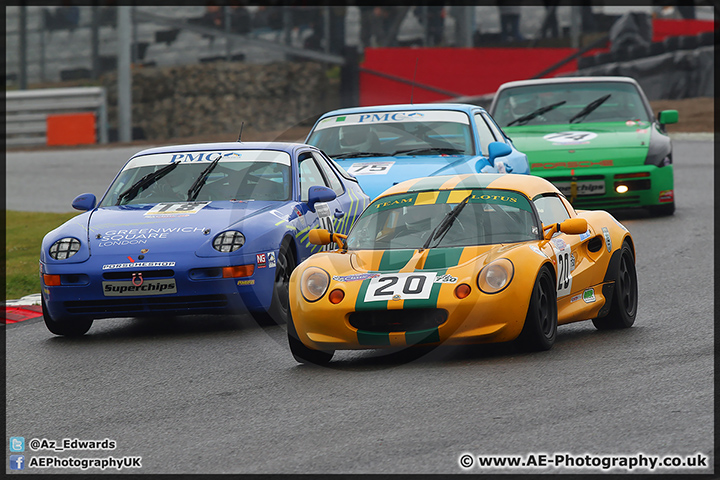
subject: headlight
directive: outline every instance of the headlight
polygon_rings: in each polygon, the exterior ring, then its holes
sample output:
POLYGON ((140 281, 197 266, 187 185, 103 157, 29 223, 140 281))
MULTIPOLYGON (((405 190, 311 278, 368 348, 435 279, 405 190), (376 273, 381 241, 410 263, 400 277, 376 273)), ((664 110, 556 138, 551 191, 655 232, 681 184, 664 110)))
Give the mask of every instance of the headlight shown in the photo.
POLYGON ((49 252, 50 257, 56 260, 63 260, 69 258, 79 251, 80 247, 80 241, 71 237, 66 237, 57 241, 50 247, 49 252))
POLYGON ((240 231, 226 231, 216 236, 213 241, 213 247, 220 252, 234 252, 245 244, 245 237, 240 231))
POLYGON ((310 267, 304 271, 301 277, 301 291, 304 298, 309 302, 314 302, 320 299, 324 295, 328 288, 330 277, 328 273, 321 269, 316 267, 310 267))
POLYGON ((482 269, 478 276, 478 286, 481 291, 488 294, 492 294, 500 292, 510 284, 514 274, 514 266, 510 260, 503 258, 497 260, 486 266, 482 269))

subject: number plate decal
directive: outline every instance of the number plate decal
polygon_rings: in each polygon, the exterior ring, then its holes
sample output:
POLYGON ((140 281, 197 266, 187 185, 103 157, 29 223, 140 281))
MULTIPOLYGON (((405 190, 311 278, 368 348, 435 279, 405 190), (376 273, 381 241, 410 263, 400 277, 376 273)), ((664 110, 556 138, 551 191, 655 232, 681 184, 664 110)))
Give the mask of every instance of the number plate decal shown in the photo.
POLYGON ((347 170, 347 172, 355 176, 360 175, 383 175, 388 173, 391 167, 395 162, 390 161, 388 162, 357 163, 352 164, 347 170))
POLYGON ((563 243, 562 248, 558 248, 558 245, 554 243, 553 245, 556 252, 557 270, 557 298, 569 295, 571 293, 572 281, 572 276, 571 272, 573 269, 571 263, 574 260, 571 260, 572 255, 570 245, 563 243))
POLYGON ((365 302, 384 301, 396 299, 406 300, 417 299, 429 299, 436 276, 436 272, 411 272, 409 273, 397 273, 381 275, 370 279, 364 300, 365 302))
POLYGON ((164 202, 156 205, 145 213, 145 215, 162 215, 195 214, 211 202, 164 202))

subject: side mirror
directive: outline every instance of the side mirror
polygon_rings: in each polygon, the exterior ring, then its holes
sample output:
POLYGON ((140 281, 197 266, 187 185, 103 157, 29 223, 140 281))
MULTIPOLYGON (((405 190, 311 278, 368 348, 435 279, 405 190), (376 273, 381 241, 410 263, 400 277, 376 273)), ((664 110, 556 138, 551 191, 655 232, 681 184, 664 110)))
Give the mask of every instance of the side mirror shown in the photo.
POLYGON ((488 149, 489 159, 490 163, 494 165, 495 159, 501 157, 509 155, 512 151, 511 147, 504 143, 495 141, 488 144, 488 149))
POLYGON ((332 235, 328 230, 324 229, 317 228, 309 231, 308 234, 308 239, 312 244, 317 245, 326 245, 332 242, 341 245, 343 244, 347 237, 346 235, 334 233, 332 235))
POLYGON ((578 235, 582 234, 586 232, 588 227, 587 224, 587 220, 584 218, 575 217, 577 218, 571 218, 566 220, 560 224, 560 231, 563 233, 573 235, 578 235))
POLYGON ((316 228, 317 229, 311 229, 308 233, 308 239, 312 244, 317 245, 325 245, 329 244, 332 240, 329 230, 316 228))
POLYGON ((96 198, 94 194, 90 193, 85 193, 78 196, 74 199, 72 203, 72 207, 77 210, 83 211, 87 211, 91 210, 95 207, 96 203, 96 198))
POLYGON ((660 111, 658 115, 658 119, 659 123, 664 125, 667 124, 673 124, 678 122, 678 110, 663 110, 665 111, 660 111))
POLYGON ((331 189, 327 187, 323 186, 310 186, 308 193, 308 199, 307 204, 310 211, 315 212, 315 203, 322 202, 328 202, 334 200, 336 196, 335 192, 331 189))

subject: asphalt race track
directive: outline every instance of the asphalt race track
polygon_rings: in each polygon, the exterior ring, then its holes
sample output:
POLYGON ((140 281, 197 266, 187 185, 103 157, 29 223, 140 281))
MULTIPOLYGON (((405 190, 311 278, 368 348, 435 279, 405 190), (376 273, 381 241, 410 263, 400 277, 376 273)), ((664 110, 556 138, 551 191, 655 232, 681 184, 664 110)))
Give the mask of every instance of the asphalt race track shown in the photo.
MULTIPOLYGON (((101 473, 101 469, 27 468, 33 457, 81 458, 142 457, 140 469, 121 470, 125 473, 601 473, 651 473, 649 468, 618 469, 580 468, 577 464, 601 464, 601 457, 651 458, 684 455, 708 465, 703 468, 656 468, 653 473, 712 473, 714 469, 714 267, 714 188, 713 141, 674 140, 676 215, 649 219, 644 211, 617 214, 635 237, 640 295, 639 313, 634 327, 623 331, 598 332, 589 321, 560 327, 554 349, 540 353, 523 353, 506 344, 387 352, 339 352, 328 368, 300 366, 291 358, 283 327, 259 327, 248 317, 228 318, 196 317, 150 320, 122 318, 96 321, 87 336, 73 340, 53 336, 38 318, 6 326, 7 437, 25 437, 25 469, 41 473, 101 473), (115 450, 31 450, 31 439, 114 440, 115 450), (512 455, 542 465, 540 453, 565 464, 515 468, 479 467, 477 456, 512 455), (463 453, 475 457, 469 469, 459 466, 463 453)), ((70 202, 79 192, 101 194, 134 148, 7 153, 7 209, 29 211, 71 211, 70 202)), ((108 467, 102 473, 118 473, 108 467)))

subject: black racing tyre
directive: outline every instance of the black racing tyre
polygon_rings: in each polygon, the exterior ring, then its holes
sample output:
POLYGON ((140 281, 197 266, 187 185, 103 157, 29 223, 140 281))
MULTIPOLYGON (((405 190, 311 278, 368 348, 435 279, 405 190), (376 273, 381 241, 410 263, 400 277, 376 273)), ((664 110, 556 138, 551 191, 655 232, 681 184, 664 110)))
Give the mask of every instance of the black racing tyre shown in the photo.
POLYGON ((84 335, 91 327, 94 319, 78 319, 59 321, 53 320, 47 309, 44 298, 42 298, 41 303, 42 304, 43 318, 46 326, 52 334, 71 337, 78 337, 84 335))
POLYGON ((536 351, 548 350, 554 345, 557 334, 557 292, 553 277, 548 268, 543 267, 538 274, 533 289, 524 325, 518 338, 519 344, 527 350, 536 351))
POLYGON ((638 284, 634 257, 631 249, 627 242, 624 242, 621 248, 620 260, 618 266, 610 309, 606 316, 592 320, 596 328, 600 330, 628 328, 633 325, 636 317, 638 302, 638 284))
POLYGON ((297 335, 291 315, 290 315, 287 322, 287 327, 288 341, 291 352, 296 361, 303 364, 326 365, 330 362, 334 354, 334 350, 324 351, 311 349, 303 344, 299 339, 297 335))
POLYGON ((669 216, 674 214, 675 210, 675 202, 665 204, 649 206, 648 208, 651 214, 655 216, 669 216))
POLYGON ((253 312, 252 314, 258 323, 266 325, 278 324, 278 325, 287 323, 289 312, 289 284, 291 275, 296 266, 296 262, 295 257, 290 246, 290 242, 286 240, 281 245, 276 261, 276 269, 271 304, 267 312, 253 312))

